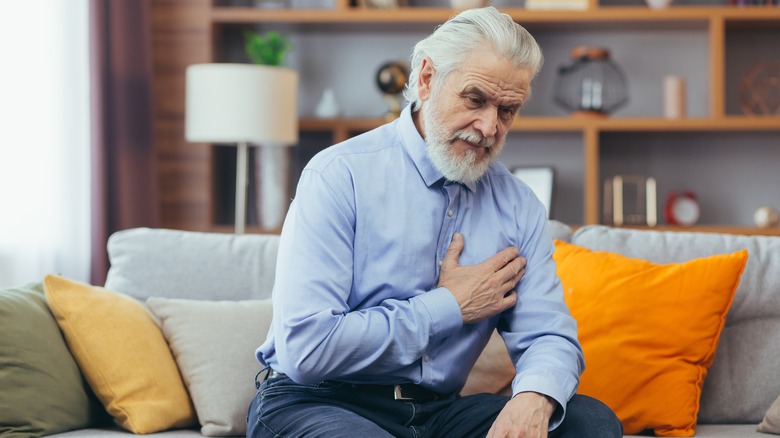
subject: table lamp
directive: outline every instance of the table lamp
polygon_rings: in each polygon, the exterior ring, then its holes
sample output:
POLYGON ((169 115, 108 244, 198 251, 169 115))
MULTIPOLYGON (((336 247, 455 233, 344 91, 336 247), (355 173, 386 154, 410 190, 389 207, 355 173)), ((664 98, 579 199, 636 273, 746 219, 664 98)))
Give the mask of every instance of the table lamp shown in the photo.
MULTIPOLYGON (((212 63, 190 65, 186 70, 186 139, 191 142, 224 143, 236 143, 238 147, 236 174, 235 230, 238 235, 244 233, 246 221, 247 165, 248 144, 259 146, 272 156, 285 152, 282 147, 296 144, 298 139, 297 89, 298 73, 288 68, 245 64, 212 63)), ((285 197, 271 191, 284 193, 288 182, 277 179, 274 183, 264 185, 262 190, 272 197, 286 201, 285 197)), ((286 172, 275 172, 282 175, 286 176, 286 172)))

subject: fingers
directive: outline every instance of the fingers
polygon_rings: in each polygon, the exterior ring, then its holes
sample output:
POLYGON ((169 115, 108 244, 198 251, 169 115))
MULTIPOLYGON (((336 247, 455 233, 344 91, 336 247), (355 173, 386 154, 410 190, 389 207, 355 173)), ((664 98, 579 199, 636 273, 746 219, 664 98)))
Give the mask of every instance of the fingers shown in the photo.
POLYGON ((508 247, 498 253, 485 261, 486 266, 493 272, 497 272, 506 266, 518 257, 519 253, 518 249, 514 247, 508 247))
POLYGON ((525 271, 526 260, 523 256, 518 256, 510 262, 503 267, 497 274, 502 281, 508 282, 512 282, 514 286, 522 277, 525 271))
POLYGON ((459 258, 464 248, 465 244, 464 238, 461 233, 456 232, 453 236, 452 240, 445 254, 442 264, 443 269, 450 267, 456 267, 459 263, 459 258))

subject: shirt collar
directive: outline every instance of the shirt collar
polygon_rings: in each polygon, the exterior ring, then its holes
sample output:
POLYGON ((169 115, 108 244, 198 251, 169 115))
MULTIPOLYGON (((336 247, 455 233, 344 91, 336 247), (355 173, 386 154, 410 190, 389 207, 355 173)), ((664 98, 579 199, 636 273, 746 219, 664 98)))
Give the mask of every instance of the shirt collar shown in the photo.
MULTIPOLYGON (((410 104, 404 108, 398 120, 398 130, 404 147, 417 168, 426 185, 429 187, 441 180, 445 179, 443 174, 439 169, 434 166, 427 153, 428 145, 418 131, 414 123, 410 104)), ((476 182, 462 184, 473 192, 476 190, 476 182)))

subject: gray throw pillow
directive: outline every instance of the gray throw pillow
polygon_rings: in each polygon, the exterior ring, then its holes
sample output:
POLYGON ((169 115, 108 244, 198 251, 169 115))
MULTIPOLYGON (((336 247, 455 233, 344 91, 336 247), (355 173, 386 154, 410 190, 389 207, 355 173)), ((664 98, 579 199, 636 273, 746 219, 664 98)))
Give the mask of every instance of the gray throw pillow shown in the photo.
POLYGON ((0 434, 3 438, 18 437, 37 437, 87 427, 102 419, 104 411, 101 405, 94 399, 65 343, 59 328, 47 305, 42 284, 32 283, 21 287, 0 290, 0 434))
POLYGON ((255 356, 255 350, 265 339, 271 323, 272 307, 270 299, 237 301, 207 301, 151 297, 146 301, 147 306, 158 319, 164 336, 169 344, 193 402, 201 426, 201 433, 206 436, 222 436, 245 435, 247 410, 255 393, 254 376, 261 367, 255 356))

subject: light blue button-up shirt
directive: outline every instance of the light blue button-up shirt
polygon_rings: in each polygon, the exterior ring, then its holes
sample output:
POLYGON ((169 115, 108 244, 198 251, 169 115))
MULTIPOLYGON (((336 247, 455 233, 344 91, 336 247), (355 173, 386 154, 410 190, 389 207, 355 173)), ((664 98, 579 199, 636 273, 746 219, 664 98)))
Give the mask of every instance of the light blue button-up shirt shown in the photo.
POLYGON ((498 329, 506 343, 517 372, 512 384, 513 392, 534 391, 553 397, 560 405, 551 423, 551 428, 561 421, 567 400, 575 393, 584 364, 575 321, 568 311, 552 257, 554 246, 548 231, 545 209, 528 188, 499 163, 494 163, 477 183, 461 184, 445 180, 426 155, 426 143, 416 129, 408 106, 398 120, 319 152, 303 170, 295 197, 283 226, 273 296, 273 321, 267 340, 256 350, 259 361, 303 384, 332 379, 358 383, 414 383, 441 393, 459 392, 494 328, 498 329), (460 258, 460 265, 479 264, 508 246, 516 246, 527 260, 526 274, 517 285, 518 303, 511 309, 477 324, 463 324, 459 304, 449 290, 437 286, 441 262, 456 230, 464 235, 465 247, 460 258))

